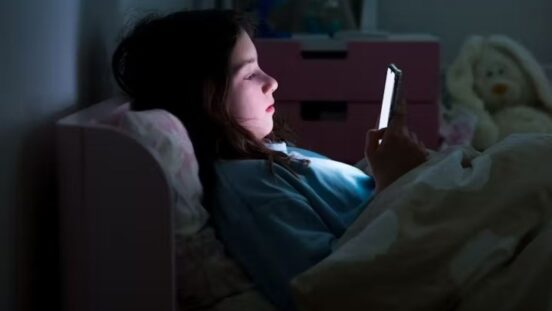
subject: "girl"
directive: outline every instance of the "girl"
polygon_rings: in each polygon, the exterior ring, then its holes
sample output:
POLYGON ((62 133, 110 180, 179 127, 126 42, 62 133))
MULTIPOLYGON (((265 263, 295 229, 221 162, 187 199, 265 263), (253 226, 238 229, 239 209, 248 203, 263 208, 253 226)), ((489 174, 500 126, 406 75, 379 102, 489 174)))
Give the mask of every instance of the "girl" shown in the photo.
POLYGON ((404 113, 398 113, 387 130, 370 130, 367 135, 366 156, 372 168, 373 176, 369 176, 355 167, 329 159, 313 152, 287 145, 284 127, 273 119, 277 107, 273 96, 278 87, 277 81, 259 67, 257 52, 251 38, 252 26, 242 15, 233 11, 208 10, 175 13, 167 16, 143 21, 120 43, 113 57, 114 74, 120 86, 133 100, 133 109, 140 110, 159 108, 169 111, 181 120, 189 132, 200 165, 200 176, 205 192, 205 205, 211 213, 219 234, 229 252, 245 269, 262 292, 276 305, 285 310, 294 309, 289 284, 292 278, 317 263, 330 253, 335 242, 375 195, 405 173, 427 160, 425 148, 404 128, 404 113))

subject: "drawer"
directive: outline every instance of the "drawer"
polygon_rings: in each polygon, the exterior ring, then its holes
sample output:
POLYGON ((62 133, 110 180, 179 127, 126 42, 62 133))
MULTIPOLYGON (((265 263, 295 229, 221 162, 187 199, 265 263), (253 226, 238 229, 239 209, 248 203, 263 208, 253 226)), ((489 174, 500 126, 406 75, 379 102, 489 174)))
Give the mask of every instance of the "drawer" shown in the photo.
POLYGON ((397 41, 351 41, 346 44, 346 49, 342 51, 302 51, 301 42, 294 40, 275 40, 257 39, 255 43, 258 51, 260 67, 279 81, 279 88, 275 94, 276 100, 291 101, 318 100, 339 100, 353 102, 360 102, 379 101, 382 97, 387 64, 394 62, 404 71, 403 87, 403 96, 414 103, 432 100, 438 97, 439 69, 439 46, 437 41, 397 41))
MULTIPOLYGON (((296 134, 298 146, 318 152, 335 160, 352 164, 358 161, 363 157, 364 151, 365 137, 367 130, 375 127, 380 110, 380 101, 366 102, 304 102, 278 101, 276 108, 276 112, 279 116, 284 118, 296 134), (316 105, 322 106, 317 113, 316 105)), ((408 102, 407 123, 409 127, 427 147, 435 149, 438 145, 438 109, 434 102, 408 102)))

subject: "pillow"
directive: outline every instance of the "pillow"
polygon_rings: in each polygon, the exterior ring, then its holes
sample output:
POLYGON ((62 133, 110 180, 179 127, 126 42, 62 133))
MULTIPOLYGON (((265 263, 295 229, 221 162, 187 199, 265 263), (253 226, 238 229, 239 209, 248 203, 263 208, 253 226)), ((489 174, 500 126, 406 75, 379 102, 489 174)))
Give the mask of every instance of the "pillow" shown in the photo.
POLYGON ((245 291, 251 288, 252 284, 237 264, 229 257, 225 253, 222 243, 216 238, 213 227, 209 225, 208 220, 209 215, 201 203, 203 189, 198 176, 198 166, 193 147, 186 130, 178 118, 163 110, 149 110, 147 111, 126 111, 118 121, 118 127, 135 138, 153 153, 164 170, 174 193, 175 223, 175 233, 177 297, 180 309, 191 310, 207 307, 228 296, 245 291))

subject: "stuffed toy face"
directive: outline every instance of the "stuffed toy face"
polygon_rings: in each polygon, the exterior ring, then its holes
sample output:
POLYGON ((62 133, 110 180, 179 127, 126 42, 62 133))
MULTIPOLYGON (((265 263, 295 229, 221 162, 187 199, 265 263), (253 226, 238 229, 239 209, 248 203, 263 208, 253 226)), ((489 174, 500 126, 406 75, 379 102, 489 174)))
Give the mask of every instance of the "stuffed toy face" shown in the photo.
POLYGON ((532 104, 534 97, 534 91, 527 75, 516 61, 505 53, 497 49, 488 46, 483 52, 480 58, 474 64, 474 88, 479 97, 483 100, 486 109, 491 112, 495 112, 506 107, 532 104))

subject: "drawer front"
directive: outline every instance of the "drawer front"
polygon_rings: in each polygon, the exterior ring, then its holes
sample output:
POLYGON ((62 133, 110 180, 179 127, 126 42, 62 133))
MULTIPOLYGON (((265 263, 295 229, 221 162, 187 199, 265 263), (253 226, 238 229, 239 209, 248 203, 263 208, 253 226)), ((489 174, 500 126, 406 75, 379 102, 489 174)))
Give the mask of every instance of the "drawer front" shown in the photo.
MULTIPOLYGON (((277 114, 285 119, 297 136, 297 145, 303 148, 313 150, 336 160, 352 164, 360 160, 363 156, 364 152, 365 136, 368 129, 375 127, 380 110, 380 102, 336 102, 336 105, 329 105, 330 109, 326 112, 322 111, 317 115, 321 118, 317 121, 310 102, 303 102, 279 101, 276 106, 277 114)), ((414 103, 408 102, 407 123, 410 129, 430 148, 436 148, 438 144, 438 109, 434 102, 420 102, 414 103)))
POLYGON ((260 67, 279 81, 279 88, 275 94, 276 100, 292 101, 315 100, 345 100, 351 102, 360 102, 377 101, 382 99, 387 64, 394 63, 404 71, 403 88, 403 95, 414 103, 437 99, 438 94, 439 76, 439 47, 438 42, 350 42, 346 52, 340 53, 308 52, 302 53, 300 43, 296 41, 256 40, 260 67))

